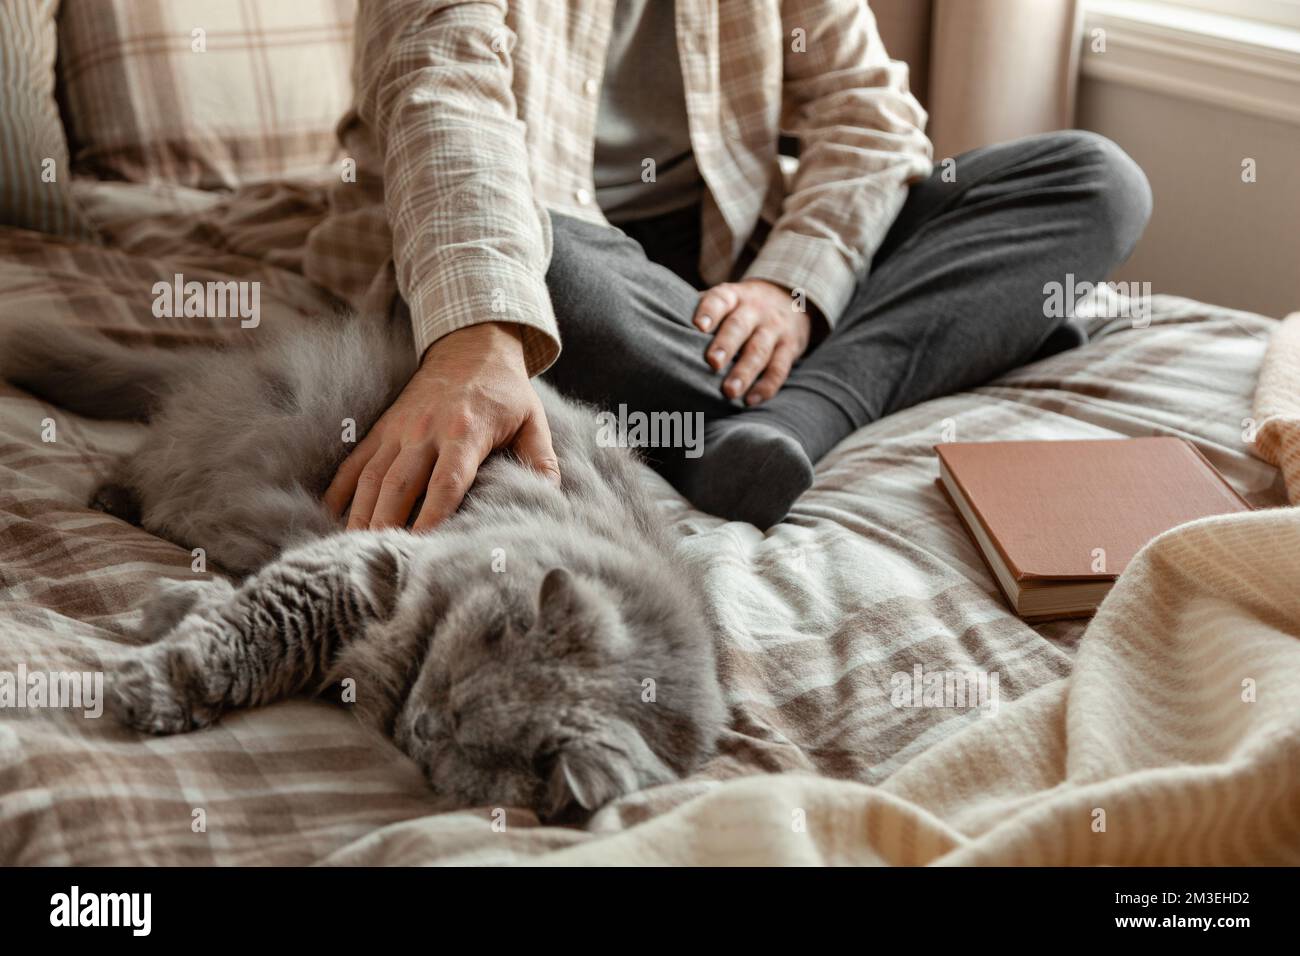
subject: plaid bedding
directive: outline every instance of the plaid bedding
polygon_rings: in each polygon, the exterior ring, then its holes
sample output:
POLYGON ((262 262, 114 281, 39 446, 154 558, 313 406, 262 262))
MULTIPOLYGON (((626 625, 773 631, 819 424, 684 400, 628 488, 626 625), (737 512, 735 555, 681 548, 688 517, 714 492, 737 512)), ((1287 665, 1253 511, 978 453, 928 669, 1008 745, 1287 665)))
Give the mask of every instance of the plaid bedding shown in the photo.
MULTIPOLYGON (((551 850, 583 850, 585 860, 619 861, 616 836, 718 788, 727 778, 796 771, 873 785, 889 781, 981 717, 970 710, 892 706, 891 678, 914 669, 998 672, 1004 706, 1069 675, 1084 621, 1028 626, 1008 612, 977 552, 935 486, 934 442, 949 440, 1083 438, 1174 434, 1188 437, 1254 506, 1285 502, 1278 471, 1253 456, 1242 434, 1270 320, 1158 296, 1149 329, 1096 321, 1094 343, 1019 370, 984 388, 927 403, 872 425, 849 438, 820 465, 816 485, 772 533, 702 515, 647 472, 667 518, 681 531, 683 555, 705 582, 733 719, 718 756, 694 779, 630 796, 601 812, 586 830, 543 827, 527 812, 507 810, 503 829, 489 807, 436 816, 416 766, 333 704, 301 700, 228 716, 211 730, 150 740, 70 708, 0 710, 0 864, 504 863, 547 859, 551 850)), ((189 552, 85 507, 88 494, 112 456, 132 448, 138 426, 79 419, 0 384, 0 671, 103 670, 130 635, 138 604, 156 578, 191 576, 189 552), (41 440, 52 419, 56 440, 41 440)), ((35 233, 0 230, 0 324, 29 314, 170 342, 224 334, 223 320, 154 319, 148 308, 153 281, 180 272, 200 278, 226 275, 263 281, 263 325, 286 313, 329 309, 330 297, 290 270, 221 247, 203 257, 193 236, 168 258, 159 239, 150 255, 78 244, 35 233)))
POLYGON ((74 172, 97 178, 135 182, 163 182, 208 189, 227 188, 282 177, 322 177, 340 153, 333 129, 351 101, 350 62, 356 0, 278 0, 274 3, 214 3, 209 0, 62 0, 59 16, 59 80, 74 172))

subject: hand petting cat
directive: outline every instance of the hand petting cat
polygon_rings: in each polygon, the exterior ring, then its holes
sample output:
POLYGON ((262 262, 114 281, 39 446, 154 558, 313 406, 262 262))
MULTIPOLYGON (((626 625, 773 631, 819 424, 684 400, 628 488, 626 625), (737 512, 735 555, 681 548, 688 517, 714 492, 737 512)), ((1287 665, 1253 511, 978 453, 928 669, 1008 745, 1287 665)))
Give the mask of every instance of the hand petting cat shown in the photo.
POLYGON ((340 517, 351 503, 347 529, 378 529, 405 525, 420 495, 425 499, 412 526, 415 531, 429 530, 456 512, 488 454, 499 448, 510 448, 520 459, 559 484, 560 474, 545 413, 528 376, 518 331, 510 324, 488 322, 455 331, 434 343, 401 394, 339 468, 324 496, 325 504, 340 517))

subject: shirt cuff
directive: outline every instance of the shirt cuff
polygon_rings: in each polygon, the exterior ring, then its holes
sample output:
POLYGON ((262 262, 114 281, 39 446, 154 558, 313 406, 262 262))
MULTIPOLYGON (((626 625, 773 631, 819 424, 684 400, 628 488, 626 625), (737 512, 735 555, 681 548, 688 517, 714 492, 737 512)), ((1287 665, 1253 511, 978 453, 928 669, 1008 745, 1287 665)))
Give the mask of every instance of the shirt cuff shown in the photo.
POLYGON ((766 280, 794 291, 801 291, 821 313, 831 327, 835 325, 848 303, 860 279, 847 262, 841 248, 832 240, 776 229, 767 237, 757 255, 745 272, 744 277, 766 280))
POLYGON ((520 326, 525 362, 530 376, 539 375, 552 365, 560 353, 560 339, 545 281, 522 267, 503 264, 501 260, 469 257, 439 264, 424 281, 417 283, 408 297, 417 352, 421 357, 433 342, 459 329, 487 322, 509 322, 520 326))

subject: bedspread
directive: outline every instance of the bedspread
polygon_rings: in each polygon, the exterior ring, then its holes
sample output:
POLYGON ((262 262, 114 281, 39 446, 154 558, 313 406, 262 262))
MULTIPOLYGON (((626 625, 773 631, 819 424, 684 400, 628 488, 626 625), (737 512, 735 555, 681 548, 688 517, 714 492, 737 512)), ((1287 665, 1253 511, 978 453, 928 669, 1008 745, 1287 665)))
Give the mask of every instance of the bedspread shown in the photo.
MULTIPOLYGON (((827 456, 790 519, 768 533, 698 513, 651 472, 644 476, 680 536, 683 555, 705 584, 732 721, 715 758, 691 779, 629 796, 602 810, 585 829, 545 827, 525 810, 482 808, 438 815, 416 766, 334 704, 302 699, 228 716, 212 729, 170 738, 149 738, 69 708, 0 710, 0 864, 199 864, 621 862, 1300 862, 1298 725, 1278 704, 1297 679, 1296 602, 1266 585, 1287 560, 1294 583, 1300 530, 1290 509, 1210 520, 1170 533, 1144 552, 1095 620, 1028 625, 1009 613, 981 559, 937 488, 933 444, 941 440, 1094 438, 1167 434, 1187 436, 1254 506, 1285 503, 1279 472, 1250 454, 1250 400, 1271 320, 1160 296, 1149 328, 1095 319, 1091 344, 1018 370, 983 388, 926 403, 860 430, 827 456), (933 673, 983 675, 994 694, 980 706, 927 706, 899 689, 933 673), (1237 593, 1249 576, 1266 583, 1253 598, 1237 593), (1245 679, 1256 681, 1258 700, 1239 703, 1245 679), (1098 832, 1096 810, 1109 811, 1109 828, 1098 832)), ((0 383, 0 671, 96 671, 131 634, 139 603, 157 578, 191 576, 189 552, 86 507, 87 496, 112 459, 140 439, 136 424, 82 420, 0 383)), ((151 286, 161 277, 257 279, 263 283, 263 325, 287 311, 309 314, 333 307, 330 297, 292 271, 231 251, 123 252, 10 230, 0 231, 0 323, 31 314, 161 341, 228 334, 218 320, 153 318, 151 286)))

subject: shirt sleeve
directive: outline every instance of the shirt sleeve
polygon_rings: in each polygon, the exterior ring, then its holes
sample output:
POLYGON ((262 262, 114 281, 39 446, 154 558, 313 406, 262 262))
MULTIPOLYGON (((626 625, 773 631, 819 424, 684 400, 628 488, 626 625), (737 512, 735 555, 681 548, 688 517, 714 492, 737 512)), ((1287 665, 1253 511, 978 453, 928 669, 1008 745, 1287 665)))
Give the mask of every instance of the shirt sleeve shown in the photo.
POLYGON ((533 197, 523 122, 518 119, 512 87, 514 36, 505 23, 506 0, 362 0, 357 26, 356 113, 373 131, 382 156, 386 213, 391 228, 397 286, 410 307, 416 344, 421 354, 437 339, 460 328, 490 320, 520 324, 529 374, 543 372, 559 355, 559 337, 544 278, 551 252, 548 214, 533 197))
POLYGON ((784 54, 782 128, 800 140, 800 164, 775 224, 745 275, 802 291, 833 327, 906 199, 908 185, 932 173, 932 147, 924 132, 927 114, 909 90, 907 65, 889 60, 868 5, 862 0, 787 0, 783 5, 784 54))

